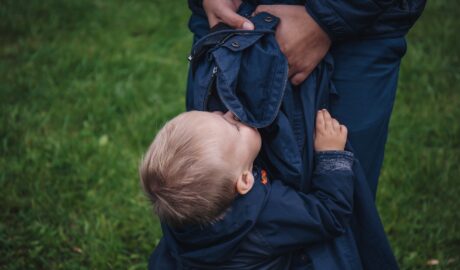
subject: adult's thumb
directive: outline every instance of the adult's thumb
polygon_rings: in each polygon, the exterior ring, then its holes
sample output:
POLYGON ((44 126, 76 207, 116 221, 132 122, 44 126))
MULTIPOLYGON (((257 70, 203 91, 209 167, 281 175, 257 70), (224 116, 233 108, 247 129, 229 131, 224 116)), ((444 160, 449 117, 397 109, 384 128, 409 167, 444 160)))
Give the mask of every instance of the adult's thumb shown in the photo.
POLYGON ((254 26, 252 22, 232 10, 227 10, 221 14, 221 20, 225 23, 233 28, 247 30, 254 30, 254 26))

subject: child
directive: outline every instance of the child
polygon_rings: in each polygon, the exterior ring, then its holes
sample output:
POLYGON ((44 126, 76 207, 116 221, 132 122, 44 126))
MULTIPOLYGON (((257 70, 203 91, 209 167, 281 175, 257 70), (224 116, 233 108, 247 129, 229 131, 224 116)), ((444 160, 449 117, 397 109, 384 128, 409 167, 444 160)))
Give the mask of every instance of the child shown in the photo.
MULTIPOLYGON (((243 1, 237 12, 255 24, 255 31, 244 31, 223 26, 209 29, 204 14, 193 14, 203 19, 199 25, 194 25, 196 37, 189 57, 190 65, 187 87, 186 110, 211 111, 232 111, 242 122, 259 129, 263 138, 263 144, 256 162, 266 170, 271 180, 277 179, 304 194, 318 191, 318 172, 318 156, 314 150, 314 136, 316 112, 323 108, 335 108, 344 101, 341 92, 336 89, 333 81, 339 82, 343 79, 333 74, 335 65, 332 54, 327 54, 304 81, 298 85, 290 85, 290 67, 276 40, 277 25, 282 22, 275 15, 262 12, 250 17, 259 1, 243 1)), ((279 181, 272 181, 267 186, 272 187, 268 202, 278 199, 279 205, 266 203, 257 218, 256 231, 260 232, 262 227, 272 229, 262 232, 266 245, 250 254, 277 254, 272 250, 266 249, 271 246, 280 247, 284 243, 295 247, 293 240, 305 241, 305 254, 314 269, 341 270, 354 270, 365 269, 380 270, 399 269, 383 227, 374 201, 374 197, 359 161, 355 159, 353 163, 353 213, 348 226, 341 228, 343 234, 328 241, 321 241, 314 245, 307 243, 304 233, 313 231, 312 237, 316 236, 330 224, 340 224, 341 219, 336 223, 328 223, 320 218, 317 227, 293 226, 300 216, 300 212, 312 205, 317 206, 313 201, 304 201, 302 194, 292 193, 292 198, 302 197, 298 201, 285 196, 279 201, 280 194, 274 195, 279 188, 274 188, 279 181), (276 229, 272 224, 279 225, 276 229)), ((168 246, 168 253, 173 253, 175 262, 186 257, 189 262, 195 258, 212 258, 224 252, 231 254, 230 249, 209 252, 196 252, 200 246, 202 251, 205 245, 213 246, 224 241, 211 236, 205 244, 202 237, 188 238, 176 230, 167 234, 152 258, 157 257, 159 248, 168 246)), ((242 197, 246 200, 254 193, 255 186, 248 194, 236 198, 232 210, 242 197)), ((313 213, 318 217, 331 217, 327 214, 322 216, 323 211, 316 211, 311 209, 306 215, 313 213)), ((360 131, 356 130, 355 141, 360 141, 360 131)), ((248 249, 247 245, 239 244, 239 250, 248 249)), ((230 212, 225 215, 224 221, 229 219, 230 212)), ((347 149, 352 151, 352 146, 347 143, 347 149)), ((316 197, 326 198, 321 193, 316 197)), ((249 233, 247 238, 251 238, 254 234, 249 233)), ((255 257, 249 254, 246 259, 255 257)), ((373 123, 361 123, 368 126, 373 123)), ((153 266, 148 269, 160 269, 153 266)), ((306 264, 301 269, 308 269, 306 264)))
POLYGON ((331 239, 343 233, 352 210, 353 184, 352 153, 344 151, 347 134, 346 128, 331 117, 325 109, 317 112, 315 138, 316 164, 311 194, 306 194, 296 191, 277 180, 268 181, 265 171, 259 168, 256 159, 262 143, 258 131, 236 120, 230 110, 226 114, 193 111, 181 114, 169 122, 161 129, 147 152, 140 169, 141 182, 163 224, 163 233, 166 241, 161 241, 151 258, 150 266, 156 269, 176 269, 182 267, 193 269, 292 269, 305 257, 298 250, 308 245, 331 239))

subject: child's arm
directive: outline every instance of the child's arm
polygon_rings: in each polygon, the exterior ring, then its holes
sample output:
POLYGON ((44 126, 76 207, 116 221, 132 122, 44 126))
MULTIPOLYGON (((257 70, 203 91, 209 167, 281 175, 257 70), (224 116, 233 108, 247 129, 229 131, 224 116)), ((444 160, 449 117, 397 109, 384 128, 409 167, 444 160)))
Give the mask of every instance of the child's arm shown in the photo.
POLYGON ((340 125, 336 120, 331 118, 328 111, 318 111, 315 136, 315 169, 312 181, 312 192, 308 194, 296 191, 279 180, 272 181, 271 194, 264 210, 259 216, 256 228, 260 235, 260 240, 268 247, 270 255, 284 252, 294 249, 308 246, 310 244, 329 240, 344 233, 351 215, 353 206, 353 173, 352 169, 353 159, 353 153, 343 151, 346 140, 347 131, 345 127, 340 125))

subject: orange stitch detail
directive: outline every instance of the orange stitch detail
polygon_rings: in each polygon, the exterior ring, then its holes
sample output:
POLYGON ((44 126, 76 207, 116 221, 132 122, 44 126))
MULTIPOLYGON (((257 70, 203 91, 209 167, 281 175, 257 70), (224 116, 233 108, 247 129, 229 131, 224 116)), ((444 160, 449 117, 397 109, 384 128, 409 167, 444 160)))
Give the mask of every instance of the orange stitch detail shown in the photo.
POLYGON ((268 180, 266 171, 262 169, 261 172, 261 183, 265 185, 268 183, 268 180))

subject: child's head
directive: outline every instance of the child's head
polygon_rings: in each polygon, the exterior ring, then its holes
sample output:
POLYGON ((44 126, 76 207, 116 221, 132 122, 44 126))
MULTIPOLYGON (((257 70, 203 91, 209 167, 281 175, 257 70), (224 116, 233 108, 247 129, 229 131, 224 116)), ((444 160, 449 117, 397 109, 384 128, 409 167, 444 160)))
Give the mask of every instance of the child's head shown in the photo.
POLYGON ((146 154, 140 167, 140 175, 142 186, 154 205, 155 211, 162 221, 174 226, 179 226, 185 224, 205 224, 216 220, 231 204, 237 193, 244 194, 250 190, 253 184, 252 165, 260 149, 261 139, 256 129, 249 127, 234 119, 233 114, 229 112, 225 114, 218 112, 213 113, 193 111, 181 114, 169 121, 157 134, 146 154))

